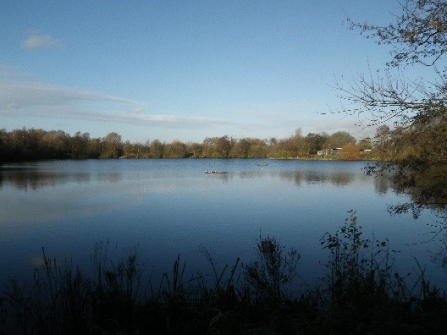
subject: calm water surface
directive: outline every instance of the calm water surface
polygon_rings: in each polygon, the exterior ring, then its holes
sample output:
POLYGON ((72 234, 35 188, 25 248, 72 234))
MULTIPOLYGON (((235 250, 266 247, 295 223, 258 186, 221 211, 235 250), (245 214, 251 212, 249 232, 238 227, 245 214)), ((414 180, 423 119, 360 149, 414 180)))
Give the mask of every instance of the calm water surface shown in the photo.
POLYGON ((43 246, 47 256, 71 260, 89 271, 95 243, 108 241, 110 258, 122 256, 123 250, 137 246, 147 268, 155 274, 169 270, 178 253, 187 262, 191 273, 201 270, 207 272, 209 267, 199 249, 203 247, 210 249, 219 265, 233 262, 239 256, 244 263, 253 260, 255 241, 260 236, 276 236, 284 246, 295 246, 301 254, 300 271, 306 281, 312 283, 324 272, 324 263, 328 255, 327 250, 321 250, 320 239, 327 232, 335 232, 348 216, 347 210, 355 210, 366 237, 389 238, 392 248, 400 251, 396 256, 396 264, 403 273, 416 269, 415 256, 421 264, 427 264, 427 271, 433 280, 442 282, 444 273, 430 261, 437 246, 427 242, 432 234, 434 217, 428 212, 415 222, 410 215, 389 216, 386 205, 406 201, 405 196, 398 196, 392 192, 385 179, 367 176, 362 170, 366 162, 253 160, 191 160, 101 160, 44 162, 10 165, 0 170, 0 281, 12 276, 28 277, 35 266, 41 264, 43 246), (225 171, 225 174, 207 174, 203 172, 212 170, 225 171))

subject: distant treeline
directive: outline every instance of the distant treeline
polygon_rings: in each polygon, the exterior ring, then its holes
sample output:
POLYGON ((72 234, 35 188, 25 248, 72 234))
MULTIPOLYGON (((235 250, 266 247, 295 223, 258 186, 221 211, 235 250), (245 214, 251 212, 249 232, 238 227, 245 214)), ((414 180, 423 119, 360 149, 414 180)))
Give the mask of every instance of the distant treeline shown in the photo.
POLYGON ((89 159, 112 158, 263 158, 312 158, 319 157, 354 160, 359 159, 364 159, 366 155, 372 156, 375 148, 380 148, 382 144, 373 142, 369 139, 363 139, 358 142, 352 135, 346 132, 337 132, 332 134, 322 133, 310 133, 303 137, 299 128, 293 136, 281 139, 272 138, 268 139, 247 138, 237 139, 227 136, 205 138, 202 143, 182 142, 176 139, 170 143, 162 142, 156 139, 145 143, 137 143, 123 142, 121 136, 114 131, 101 138, 92 138, 89 133, 76 132, 73 137, 61 130, 55 131, 48 131, 34 128, 28 129, 24 128, 11 131, 0 130, 0 162, 9 162, 54 159, 89 159))

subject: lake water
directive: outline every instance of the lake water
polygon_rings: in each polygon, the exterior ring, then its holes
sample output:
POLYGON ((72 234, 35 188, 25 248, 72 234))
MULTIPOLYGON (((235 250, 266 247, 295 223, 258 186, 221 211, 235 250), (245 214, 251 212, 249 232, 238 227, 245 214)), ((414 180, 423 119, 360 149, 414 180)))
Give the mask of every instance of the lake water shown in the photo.
POLYGON ((0 280, 15 276, 25 278, 31 275, 33 267, 42 263, 42 246, 47 256, 71 260, 88 270, 95 243, 108 241, 110 258, 119 257, 124 250, 137 246, 149 272, 157 274, 170 269, 178 254, 187 262, 189 272, 209 272, 209 265, 199 249, 203 247, 210 249, 218 266, 232 264, 238 256, 245 262, 253 261, 255 255, 254 246, 259 236, 275 236, 287 247, 296 247, 302 256, 298 270, 307 283, 313 283, 323 272, 328 253, 320 244, 321 237, 327 232, 333 233, 342 225, 351 209, 355 210, 366 237, 389 238, 392 248, 401 251, 395 255, 398 269, 403 273, 412 272, 417 268, 414 257, 427 266, 427 275, 434 281, 443 282, 444 272, 430 261, 438 246, 430 241, 433 234, 434 216, 426 212, 416 222, 410 215, 390 216, 386 205, 407 201, 406 196, 394 194, 385 179, 366 175, 362 170, 367 162, 271 160, 236 160, 186 159, 181 160, 109 160, 57 161, 10 165, 0 170, 0 280), (212 170, 225 171, 225 174, 205 174, 212 170))

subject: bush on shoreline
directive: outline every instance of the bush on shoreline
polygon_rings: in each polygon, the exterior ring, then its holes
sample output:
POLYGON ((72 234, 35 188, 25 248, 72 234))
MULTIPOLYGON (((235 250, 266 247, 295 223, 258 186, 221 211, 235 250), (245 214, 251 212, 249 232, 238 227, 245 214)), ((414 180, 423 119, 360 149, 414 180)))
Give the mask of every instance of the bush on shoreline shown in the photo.
POLYGON ((143 266, 140 262, 137 249, 133 249, 117 263, 110 262, 100 245, 96 246, 93 261, 96 271, 95 278, 85 278, 79 268, 69 263, 48 258, 43 251, 43 265, 35 270, 31 283, 20 283, 15 279, 10 280, 6 290, 0 295, 0 319, 3 330, 1 334, 297 334, 418 334, 447 333, 447 301, 444 293, 426 281, 422 269, 416 282, 411 285, 393 269, 393 253, 388 246, 388 242, 364 238, 355 213, 351 212, 349 218, 334 234, 326 233, 321 240, 321 245, 329 251, 326 274, 315 287, 301 285, 301 291, 290 290, 292 281, 301 280, 297 268, 301 255, 294 249, 287 250, 273 237, 260 237, 256 245, 257 259, 244 265, 237 258, 233 265, 217 269, 209 250, 201 250, 211 265, 212 271, 211 277, 200 273, 192 277, 186 277, 186 264, 178 255, 170 273, 164 273, 160 283, 155 286, 142 280, 143 266))

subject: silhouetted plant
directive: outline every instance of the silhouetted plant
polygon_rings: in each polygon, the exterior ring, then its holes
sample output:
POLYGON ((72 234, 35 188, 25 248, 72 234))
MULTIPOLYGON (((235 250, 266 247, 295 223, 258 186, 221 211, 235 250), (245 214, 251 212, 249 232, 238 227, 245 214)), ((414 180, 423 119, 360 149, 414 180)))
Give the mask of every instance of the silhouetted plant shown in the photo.
POLYGON ((129 334, 134 331, 133 327, 135 323, 135 312, 141 296, 140 291, 143 266, 138 263, 138 254, 136 249, 134 249, 116 265, 110 262, 110 269, 104 268, 98 270, 98 282, 95 282, 93 307, 94 313, 94 318, 97 326, 119 330, 126 329, 129 334), (107 325, 101 324, 102 320, 108 320, 107 325))
POLYGON ((367 239, 362 237, 363 233, 360 226, 357 223, 357 218, 354 211, 349 211, 350 216, 334 235, 327 233, 323 236, 321 243, 323 247, 329 249, 331 255, 327 265, 329 272, 325 280, 328 281, 328 290, 331 296, 330 300, 336 309, 349 307, 362 308, 365 306, 365 299, 368 299, 368 303, 379 303, 388 299, 388 293, 392 291, 393 281, 392 266, 393 260, 390 256, 389 244, 387 239, 383 241, 367 239))
POLYGON ((72 265, 66 262, 58 263, 56 259, 48 258, 43 249, 43 265, 35 269, 32 284, 19 285, 16 279, 9 280, 9 287, 5 292, 5 300, 10 304, 9 312, 13 314, 17 324, 24 334, 30 333, 35 334, 77 334, 85 332, 89 329, 92 311, 91 297, 91 282, 83 277, 79 269, 73 270, 72 265))
POLYGON ((36 269, 31 283, 22 284, 12 279, 0 300, 0 325, 14 325, 4 331, 0 327, 0 334, 199 334, 339 334, 387 333, 391 334, 412 333, 447 333, 447 306, 445 294, 425 279, 425 269, 419 265, 419 276, 412 286, 407 285, 408 280, 393 271, 393 257, 387 241, 364 238, 355 214, 352 210, 347 220, 334 234, 326 233, 320 243, 331 252, 327 264, 328 272, 319 286, 299 291, 287 291, 293 281, 298 276, 296 268, 301 257, 293 247, 287 252, 275 237, 260 238, 256 243, 257 260, 244 266, 238 258, 231 267, 226 265, 218 269, 209 249, 200 249, 213 268, 210 276, 200 274, 187 276, 187 264, 177 257, 170 272, 165 272, 156 290, 149 279, 150 292, 142 290, 142 275, 144 268, 139 259, 137 249, 132 249, 117 263, 109 261, 107 253, 107 244, 100 243, 95 246, 94 263, 97 276, 93 279, 86 279, 78 268, 67 262, 58 262, 43 255, 43 265, 36 269))
POLYGON ((201 247, 200 251, 206 258, 211 267, 212 271, 212 275, 204 275, 200 272, 198 276, 200 288, 200 308, 203 314, 203 318, 207 320, 206 324, 207 328, 210 333, 236 333, 240 326, 246 318, 250 305, 250 299, 249 292, 245 286, 240 283, 241 275, 240 258, 237 258, 231 267, 226 263, 220 270, 215 263, 214 256, 208 248, 201 247))
POLYGON ((211 266, 212 271, 211 280, 211 286, 206 279, 210 277, 199 273, 198 277, 201 281, 202 292, 204 292, 207 299, 207 303, 214 306, 217 301, 221 304, 225 301, 224 305, 228 305, 228 308, 232 308, 242 300, 244 295, 242 290, 237 286, 240 278, 239 265, 240 267, 240 258, 237 258, 230 269, 227 263, 222 269, 218 270, 210 250, 203 247, 201 247, 200 252, 204 255, 211 266))
POLYGON ((244 266, 245 277, 249 284, 253 289, 258 299, 266 299, 274 301, 279 301, 285 292, 283 288, 285 284, 291 284, 293 278, 297 276, 296 268, 301 255, 293 247, 284 255, 284 248, 275 237, 268 237, 264 238, 260 237, 256 247, 257 256, 258 260, 250 264, 244 266))

